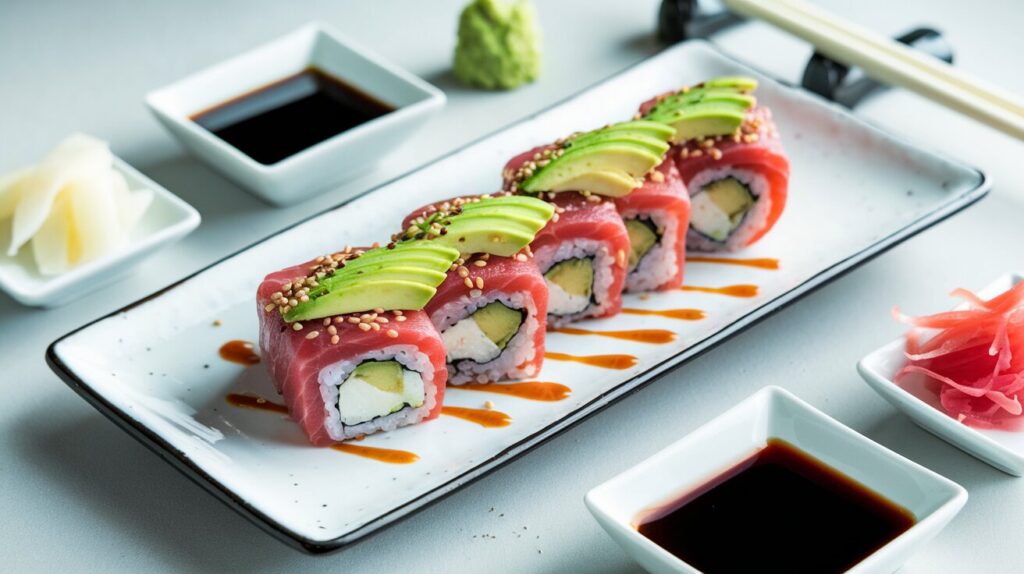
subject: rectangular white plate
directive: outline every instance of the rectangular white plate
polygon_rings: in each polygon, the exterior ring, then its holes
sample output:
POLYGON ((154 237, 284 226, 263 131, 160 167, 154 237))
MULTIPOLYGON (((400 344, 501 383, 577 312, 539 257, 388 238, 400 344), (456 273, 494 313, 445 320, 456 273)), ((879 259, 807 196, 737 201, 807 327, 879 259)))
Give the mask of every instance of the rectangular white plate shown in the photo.
POLYGON ((989 188, 981 172, 906 145, 816 97, 782 85, 722 55, 703 42, 689 42, 666 51, 548 109, 349 202, 270 237, 150 297, 61 338, 50 347, 47 361, 64 380, 97 408, 225 502, 279 538, 313 553, 337 549, 401 518, 507 462, 820 285, 981 198, 989 188), (673 292, 626 298, 626 307, 656 309, 699 308, 707 317, 696 322, 630 314, 581 324, 580 328, 608 330, 644 328, 674 330, 678 339, 666 345, 642 344, 594 336, 549 335, 548 350, 581 355, 614 353, 635 355, 638 364, 623 371, 549 360, 538 380, 570 385, 572 396, 560 402, 538 402, 452 389, 445 404, 479 408, 486 399, 514 420, 509 427, 489 429, 453 417, 370 437, 359 444, 412 451, 421 459, 410 465, 390 465, 308 445, 297 427, 281 415, 232 407, 223 398, 230 392, 276 397, 262 367, 244 368, 219 359, 218 348, 229 339, 257 340, 256 287, 266 273, 348 244, 365 244, 389 236, 409 208, 448 196, 497 190, 503 163, 519 151, 575 131, 630 117, 640 102, 653 95, 720 74, 754 74, 762 83, 757 96, 773 110, 792 163, 789 207, 774 232, 738 257, 780 259, 779 271, 692 262, 686 270, 689 286, 758 285, 758 297, 739 298, 696 292, 673 292))

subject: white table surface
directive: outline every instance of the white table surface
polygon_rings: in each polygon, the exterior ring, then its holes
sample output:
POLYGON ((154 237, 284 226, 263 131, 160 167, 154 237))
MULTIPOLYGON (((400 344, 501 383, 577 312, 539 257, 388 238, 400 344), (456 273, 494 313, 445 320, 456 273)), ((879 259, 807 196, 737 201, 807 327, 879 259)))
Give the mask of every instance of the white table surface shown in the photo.
MULTIPOLYGON (((0 297, 0 569, 11 572, 46 571, 326 571, 623 572, 639 568, 603 534, 581 503, 586 490, 660 449, 766 384, 781 385, 871 438, 957 481, 970 491, 970 502, 949 527, 905 566, 904 572, 1019 572, 1022 568, 1024 483, 985 465, 917 428, 869 390, 852 368, 859 357, 900 333, 887 312, 897 302, 914 313, 943 308, 954 286, 980 287, 1006 270, 1024 268, 1024 177, 1020 171, 1024 145, 904 92, 887 92, 862 105, 858 112, 914 140, 979 166, 996 179, 995 191, 980 204, 878 258, 484 479, 350 549, 324 557, 303 556, 267 536, 164 463, 79 399, 43 364, 44 347, 63 332, 139 298, 305 216, 338 202, 341 188, 291 208, 275 209, 254 199, 183 152, 142 106, 144 93, 313 20, 323 19, 444 90, 450 98, 446 111, 375 172, 346 185, 346 189, 369 187, 544 107, 657 51, 652 35, 657 1, 542 0, 538 9, 546 35, 544 73, 539 83, 511 93, 481 93, 457 86, 448 70, 460 0, 417 2, 375 0, 166 2, 115 0, 76 2, 3 0, 0 4, 0 169, 12 168, 37 157, 70 131, 83 130, 111 141, 115 152, 201 210, 205 222, 189 238, 146 263, 116 288, 58 310, 39 311, 0 297)), ((1019 54, 1024 53, 1020 6, 1013 2, 830 0, 827 6, 876 30, 894 34, 921 23, 943 28, 957 49, 959 66, 1024 94, 1019 54)), ((715 37, 725 49, 787 80, 797 80, 810 48, 760 24, 748 24, 715 37)))

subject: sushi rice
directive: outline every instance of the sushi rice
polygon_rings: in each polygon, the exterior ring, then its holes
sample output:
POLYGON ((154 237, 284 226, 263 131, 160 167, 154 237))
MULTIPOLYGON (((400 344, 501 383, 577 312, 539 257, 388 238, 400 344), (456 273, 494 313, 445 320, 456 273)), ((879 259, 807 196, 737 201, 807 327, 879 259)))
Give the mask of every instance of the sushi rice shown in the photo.
POLYGON ((658 231, 659 237, 658 241, 640 260, 635 268, 627 274, 625 285, 625 291, 634 293, 652 291, 676 277, 681 262, 677 254, 674 243, 671 239, 677 237, 679 223, 678 219, 657 211, 643 211, 632 209, 621 212, 624 220, 643 218, 650 220, 658 231))
POLYGON ((536 376, 540 364, 534 361, 537 350, 533 341, 539 325, 536 306, 532 297, 520 292, 509 293, 494 291, 478 297, 461 296, 449 302, 432 314, 431 319, 441 333, 449 353, 448 365, 449 373, 448 384, 459 385, 473 382, 486 383, 504 379, 515 379, 536 376), (492 355, 497 346, 479 329, 471 317, 474 312, 496 301, 511 309, 525 311, 525 318, 516 333, 497 357, 481 362, 472 358, 452 358, 451 351, 459 351, 462 356, 475 355, 480 358, 492 355))
POLYGON ((594 275, 591 300, 580 310, 574 298, 559 287, 548 282, 549 291, 548 320, 549 326, 560 327, 584 318, 603 315, 612 303, 609 291, 614 279, 613 267, 616 263, 616 256, 610 253, 605 242, 589 239, 574 239, 536 250, 534 254, 534 260, 541 272, 545 273, 559 262, 576 258, 590 258, 594 268, 594 275))
MULTIPOLYGON (((436 405, 437 392, 434 369, 427 355, 421 352, 414 345, 394 345, 369 352, 359 356, 336 362, 321 369, 318 376, 318 381, 326 412, 325 426, 331 439, 340 441, 375 432, 393 430, 399 427, 419 422, 425 418, 436 405), (423 404, 415 408, 407 405, 396 412, 374 418, 368 421, 352 425, 343 424, 338 404, 341 387, 360 364, 370 361, 390 361, 395 360, 408 371, 419 374, 423 384, 424 396, 423 404)), ((410 373, 406 373, 407 380, 410 373)))

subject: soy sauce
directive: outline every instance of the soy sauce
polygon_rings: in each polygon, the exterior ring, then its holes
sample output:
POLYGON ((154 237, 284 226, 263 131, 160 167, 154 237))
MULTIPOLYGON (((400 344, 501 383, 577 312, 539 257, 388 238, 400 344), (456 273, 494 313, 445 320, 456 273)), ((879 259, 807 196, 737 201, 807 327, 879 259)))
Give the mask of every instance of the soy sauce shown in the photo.
POLYGON ((276 163, 325 140, 390 112, 396 108, 314 67, 193 115, 191 119, 223 140, 260 163, 267 165, 276 163))
POLYGON ((674 555, 705 573, 770 571, 827 573, 846 571, 913 525, 915 521, 913 514, 784 441, 772 439, 765 448, 691 493, 639 517, 639 532, 674 555))

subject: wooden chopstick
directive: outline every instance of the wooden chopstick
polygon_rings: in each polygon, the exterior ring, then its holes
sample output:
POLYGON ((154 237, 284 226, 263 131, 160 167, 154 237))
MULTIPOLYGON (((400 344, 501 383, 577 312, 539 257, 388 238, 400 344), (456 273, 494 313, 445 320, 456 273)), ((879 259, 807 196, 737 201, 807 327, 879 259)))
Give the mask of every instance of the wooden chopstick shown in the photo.
POLYGON ((1020 139, 1024 139, 1024 100, 1005 90, 977 79, 940 60, 917 52, 911 48, 830 14, 801 0, 724 0, 724 4, 736 13, 763 20, 810 42, 823 54, 848 65, 860 67, 869 75, 883 82, 903 87, 1020 139))

